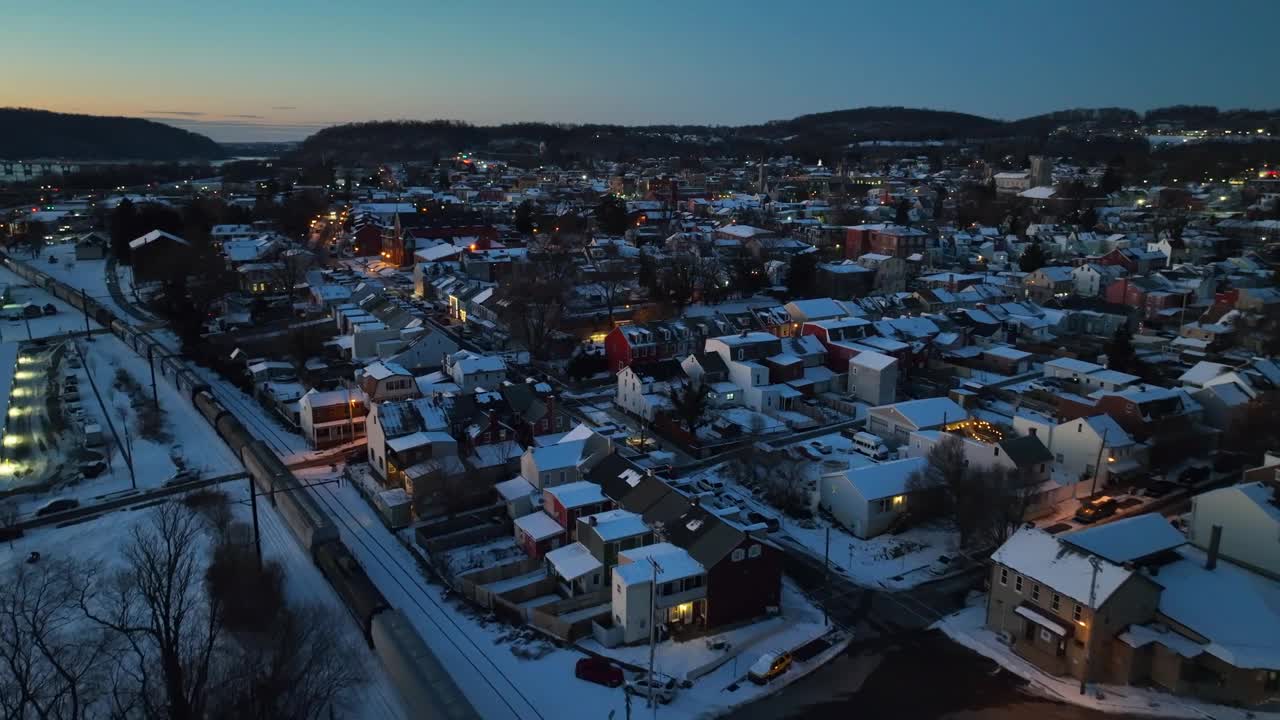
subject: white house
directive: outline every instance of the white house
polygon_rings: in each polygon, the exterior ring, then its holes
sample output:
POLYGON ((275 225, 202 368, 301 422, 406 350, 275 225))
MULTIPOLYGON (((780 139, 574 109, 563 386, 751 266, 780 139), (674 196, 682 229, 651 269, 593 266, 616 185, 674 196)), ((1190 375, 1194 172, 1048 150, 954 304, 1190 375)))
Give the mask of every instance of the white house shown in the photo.
POLYGON ((546 553, 544 559, 549 575, 559 580, 561 591, 567 598, 600 590, 604 571, 604 565, 591 554, 590 550, 580 542, 574 542, 546 553))
POLYGON ((770 370, 762 361, 780 355, 782 349, 781 340, 771 334, 757 331, 706 339, 705 352, 718 354, 727 368, 729 382, 742 389, 742 404, 758 412, 780 411, 786 409, 791 399, 802 395, 799 391, 783 384, 770 384, 770 370))
POLYGON ((670 397, 664 393, 666 384, 655 382, 653 378, 636 371, 634 367, 629 366, 620 370, 617 375, 617 391, 615 397, 615 404, 634 416, 642 418, 649 422, 653 422, 658 411, 671 406, 670 397))
POLYGON ((1193 545, 1207 550, 1210 546, 1213 526, 1223 527, 1219 545, 1220 556, 1274 579, 1280 579, 1280 495, 1274 487, 1260 481, 1210 491, 1192 498, 1191 518, 1188 527, 1188 539, 1193 545))
POLYGON ((886 405, 895 402, 898 379, 898 363, 895 357, 872 351, 863 351, 849 359, 848 372, 848 392, 858 400, 873 405, 886 405))
POLYGON ((1071 274, 1073 279, 1075 293, 1082 297, 1095 297, 1101 294, 1108 284, 1113 280, 1124 274, 1123 268, 1115 265, 1102 265, 1095 263, 1086 263, 1073 269, 1071 274))
POLYGON ((822 475, 819 482, 820 506, 829 512, 856 537, 865 539, 877 536, 890 527, 894 520, 908 509, 908 486, 911 475, 927 467, 927 460, 917 457, 874 465, 864 466, 822 475))
POLYGON ((678 622, 686 615, 696 615, 695 603, 705 603, 707 590, 706 569, 685 550, 666 542, 618 552, 618 565, 612 569, 611 600, 614 625, 621 629, 621 643, 630 644, 647 640, 650 632, 649 617, 652 603, 657 610, 658 623, 678 622), (658 582, 658 592, 654 598, 654 577, 658 582))
POLYGON ((458 343, 445 333, 438 330, 430 330, 417 336, 404 348, 388 359, 412 371, 435 369, 442 367, 446 356, 456 353, 459 349, 458 343))
POLYGON ((479 387, 495 390, 505 378, 506 372, 505 362, 497 356, 479 354, 466 350, 461 350, 443 358, 443 369, 445 374, 451 377, 462 391, 469 392, 479 387))
POLYGON ((1013 427, 1017 432, 1037 436, 1053 456, 1058 471, 1069 478, 1092 481, 1096 472, 1098 487, 1104 487, 1111 476, 1136 470, 1146 465, 1146 446, 1136 442, 1116 421, 1106 414, 1074 419, 1058 424, 1044 418, 1027 413, 1019 413, 1013 417, 1013 427))
POLYGON ((892 449, 907 442, 910 433, 917 430, 936 429, 950 423, 962 421, 968 417, 967 411, 950 398, 936 397, 874 407, 869 410, 868 423, 868 431, 880 437, 892 449))
MULTIPOLYGON (((584 425, 580 425, 554 444, 527 449, 521 458, 521 475, 538 490, 581 480, 585 461, 607 455, 610 451, 609 439, 593 432, 584 425)), ((586 464, 593 465, 594 461, 586 464)))

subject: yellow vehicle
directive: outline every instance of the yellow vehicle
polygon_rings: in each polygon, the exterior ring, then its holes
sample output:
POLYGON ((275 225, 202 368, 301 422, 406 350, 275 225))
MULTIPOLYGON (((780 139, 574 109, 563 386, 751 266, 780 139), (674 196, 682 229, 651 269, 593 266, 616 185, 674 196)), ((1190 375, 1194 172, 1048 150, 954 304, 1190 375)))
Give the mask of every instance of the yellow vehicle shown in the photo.
POLYGON ((1118 509, 1116 500, 1108 496, 1101 496, 1082 503, 1075 516, 1076 521, 1082 523, 1090 523, 1113 515, 1118 509))
POLYGON ((758 684, 766 684, 774 678, 786 672, 792 664, 792 657, 789 652, 779 651, 764 653, 751 667, 748 673, 749 679, 758 684))

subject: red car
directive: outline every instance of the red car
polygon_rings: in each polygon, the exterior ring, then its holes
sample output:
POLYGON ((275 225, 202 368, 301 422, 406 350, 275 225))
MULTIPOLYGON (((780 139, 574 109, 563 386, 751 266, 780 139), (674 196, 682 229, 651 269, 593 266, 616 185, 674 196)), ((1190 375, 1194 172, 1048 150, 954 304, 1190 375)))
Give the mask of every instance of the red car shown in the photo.
POLYGON ((606 660, 596 657, 585 657, 578 660, 575 667, 575 674, 577 678, 585 680, 610 687, 618 687, 623 683, 624 679, 622 670, 606 660))

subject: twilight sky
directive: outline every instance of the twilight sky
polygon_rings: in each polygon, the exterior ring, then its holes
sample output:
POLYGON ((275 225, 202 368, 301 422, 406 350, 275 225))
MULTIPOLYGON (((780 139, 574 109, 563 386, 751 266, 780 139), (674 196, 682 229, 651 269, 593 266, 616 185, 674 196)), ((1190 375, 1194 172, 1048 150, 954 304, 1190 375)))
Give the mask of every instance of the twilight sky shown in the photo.
POLYGON ((1264 108, 1280 107, 1280 79, 1274 63, 1274 31, 1280 24, 1280 0, 1097 0, 934 0, 678 1, 623 2, 443 0, 111 0, 0 0, 0 105, 147 117, 206 133, 217 140, 295 140, 325 125, 357 120, 454 118, 484 124, 523 120, 636 124, 667 122, 742 124, 865 105, 898 105, 956 110, 1008 119, 1071 107, 1123 106, 1140 110, 1177 103, 1264 108))

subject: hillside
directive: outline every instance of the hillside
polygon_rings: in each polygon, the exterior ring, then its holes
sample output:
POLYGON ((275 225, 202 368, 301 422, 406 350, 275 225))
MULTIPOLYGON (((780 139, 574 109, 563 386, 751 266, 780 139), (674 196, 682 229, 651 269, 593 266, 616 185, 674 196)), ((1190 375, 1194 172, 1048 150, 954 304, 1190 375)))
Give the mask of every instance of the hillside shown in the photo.
POLYGON ((202 135, 146 119, 58 113, 41 110, 18 108, 0 108, 0 159, 61 158, 76 160, 134 160, 167 161, 222 158, 225 152, 218 144, 202 135))

